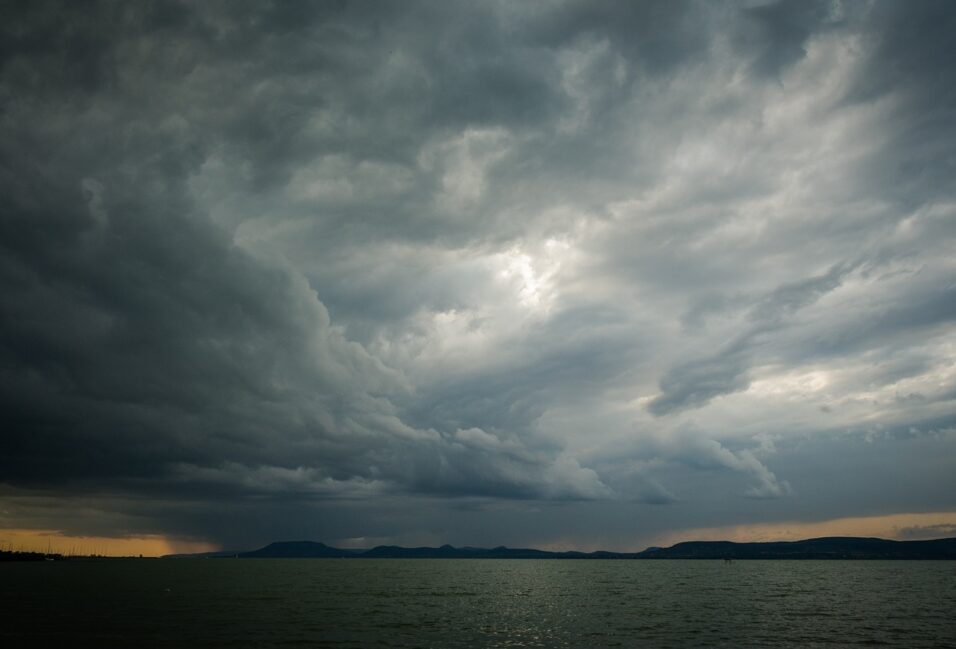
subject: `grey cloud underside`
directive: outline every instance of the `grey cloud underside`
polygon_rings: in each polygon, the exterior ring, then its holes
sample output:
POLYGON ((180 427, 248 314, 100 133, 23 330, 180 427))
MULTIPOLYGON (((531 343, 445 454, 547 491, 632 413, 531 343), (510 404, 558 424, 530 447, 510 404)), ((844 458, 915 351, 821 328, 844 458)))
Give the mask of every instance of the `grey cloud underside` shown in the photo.
MULTIPOLYGON (((171 531, 227 540, 241 538, 239 518, 270 508, 270 522, 316 516, 314 534, 442 537, 442 515, 466 531, 457 503, 477 503, 483 528, 538 533, 519 513, 538 507, 543 536, 564 534, 556 508, 601 521, 614 538, 665 525, 695 525, 711 492, 727 500, 726 522, 811 515, 792 493, 822 504, 827 498, 805 478, 815 456, 840 444, 896 454, 910 471, 953 448, 954 377, 954 124, 953 8, 946 3, 449 3, 29 3, 5 3, 0 49, 0 397, 6 423, 0 441, 0 479, 23 522, 46 520, 29 494, 101 497, 124 513, 119 523, 93 514, 75 529, 171 531), (200 512, 231 501, 238 512, 218 528, 200 512), (424 498, 442 514, 414 514, 424 498), (629 514, 651 504, 656 522, 629 514)), ((854 483, 852 453, 842 457, 849 485, 829 495, 827 514, 890 513, 857 498, 853 485, 874 484, 876 464, 861 467, 854 483)), ((897 511, 922 509, 927 491, 956 492, 942 472, 929 472, 892 499, 897 511)))

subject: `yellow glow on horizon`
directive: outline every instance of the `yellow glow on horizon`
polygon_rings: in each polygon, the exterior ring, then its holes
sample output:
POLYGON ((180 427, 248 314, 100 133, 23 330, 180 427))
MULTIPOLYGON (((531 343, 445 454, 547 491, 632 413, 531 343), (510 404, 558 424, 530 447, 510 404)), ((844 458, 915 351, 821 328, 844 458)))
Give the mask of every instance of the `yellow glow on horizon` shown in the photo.
POLYGON ((659 535, 652 544, 664 547, 685 541, 704 540, 712 541, 719 540, 742 542, 791 541, 830 536, 878 537, 886 539, 911 540, 956 536, 956 512, 933 512, 929 513, 904 513, 878 516, 841 518, 815 522, 803 522, 795 521, 764 524, 760 523, 729 526, 675 530, 659 535))
POLYGON ((124 537, 102 537, 69 535, 56 530, 30 529, 0 529, 0 550, 28 551, 83 556, 93 555, 112 556, 134 556, 155 557, 167 554, 214 551, 220 549, 217 545, 203 541, 178 539, 159 535, 151 535, 124 537))

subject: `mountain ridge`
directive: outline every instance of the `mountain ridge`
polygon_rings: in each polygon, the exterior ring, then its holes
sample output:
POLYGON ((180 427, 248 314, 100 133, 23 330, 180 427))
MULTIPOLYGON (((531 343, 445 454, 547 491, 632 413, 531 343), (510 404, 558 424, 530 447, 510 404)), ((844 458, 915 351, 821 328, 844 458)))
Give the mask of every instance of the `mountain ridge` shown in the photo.
POLYGON ((456 547, 447 544, 439 547, 422 546, 409 548, 395 545, 382 545, 367 549, 343 549, 312 541, 279 541, 251 551, 167 555, 163 558, 240 558, 244 559, 267 558, 457 558, 480 559, 632 559, 656 560, 677 559, 785 559, 900 560, 956 560, 956 538, 904 541, 865 537, 821 537, 794 541, 745 542, 719 541, 684 541, 666 548, 652 547, 639 552, 616 552, 600 550, 591 552, 571 551, 551 551, 532 548, 509 548, 501 545, 494 548, 456 547))

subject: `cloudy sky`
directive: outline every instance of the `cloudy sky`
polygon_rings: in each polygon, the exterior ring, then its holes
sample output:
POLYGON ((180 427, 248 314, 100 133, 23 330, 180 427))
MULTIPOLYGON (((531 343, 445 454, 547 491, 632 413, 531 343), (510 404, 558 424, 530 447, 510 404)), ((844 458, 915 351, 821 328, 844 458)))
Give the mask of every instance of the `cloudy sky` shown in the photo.
POLYGON ((383 543, 630 549, 688 538, 791 538, 833 532, 916 538, 956 535, 956 5, 949 2, 449 2, 4 2, 0 26, 0 544, 38 538, 102 548, 246 548, 281 539, 307 538, 355 548, 383 543))

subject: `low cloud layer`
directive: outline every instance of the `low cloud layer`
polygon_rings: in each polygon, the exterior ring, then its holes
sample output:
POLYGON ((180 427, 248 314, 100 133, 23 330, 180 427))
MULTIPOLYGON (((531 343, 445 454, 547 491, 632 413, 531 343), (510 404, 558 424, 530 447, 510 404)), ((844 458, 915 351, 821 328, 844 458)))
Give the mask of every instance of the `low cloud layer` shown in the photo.
POLYGON ((0 31, 0 399, 6 422, 0 440, 0 527, 103 536, 169 535, 240 547, 285 537, 634 547, 675 530, 956 510, 956 328, 956 235, 953 8, 944 2, 858 4, 835 2, 280 3, 239 8, 229 3, 25 3, 11 5, 0 31))

